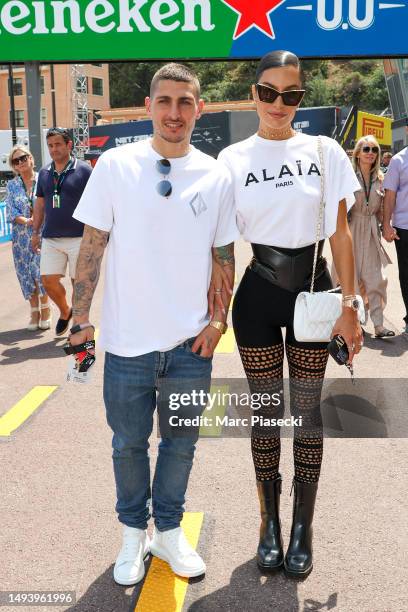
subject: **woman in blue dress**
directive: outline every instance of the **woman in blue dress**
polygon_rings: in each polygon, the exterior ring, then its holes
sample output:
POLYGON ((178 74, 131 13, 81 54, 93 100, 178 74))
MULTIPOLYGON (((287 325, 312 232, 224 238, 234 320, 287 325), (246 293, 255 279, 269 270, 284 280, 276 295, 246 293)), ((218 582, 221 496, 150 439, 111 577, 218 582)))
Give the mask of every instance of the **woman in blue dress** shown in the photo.
POLYGON ((15 145, 9 155, 9 164, 16 176, 7 184, 6 204, 8 221, 12 224, 12 248, 15 268, 24 298, 30 302, 31 310, 31 318, 27 329, 31 331, 49 329, 51 325, 51 313, 47 296, 42 285, 40 275, 40 252, 33 252, 31 245, 34 197, 37 175, 34 170, 34 159, 28 148, 23 145, 15 145))

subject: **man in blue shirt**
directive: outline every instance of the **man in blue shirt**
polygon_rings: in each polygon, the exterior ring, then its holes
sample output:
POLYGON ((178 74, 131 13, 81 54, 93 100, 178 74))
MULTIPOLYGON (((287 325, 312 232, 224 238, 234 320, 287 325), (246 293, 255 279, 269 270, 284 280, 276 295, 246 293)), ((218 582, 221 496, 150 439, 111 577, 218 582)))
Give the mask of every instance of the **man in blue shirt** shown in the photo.
POLYGON ((47 293, 59 309, 60 313, 55 332, 58 337, 67 331, 72 314, 72 310, 67 301, 65 289, 60 279, 65 275, 68 262, 70 276, 73 283, 75 276, 76 264, 83 232, 84 224, 71 217, 81 197, 92 170, 88 164, 77 159, 72 154, 72 137, 66 128, 51 128, 47 133, 47 143, 52 162, 49 166, 42 168, 39 173, 36 192, 37 198, 34 209, 32 246, 36 251, 40 244, 40 229, 43 223, 40 270, 42 282, 47 293))

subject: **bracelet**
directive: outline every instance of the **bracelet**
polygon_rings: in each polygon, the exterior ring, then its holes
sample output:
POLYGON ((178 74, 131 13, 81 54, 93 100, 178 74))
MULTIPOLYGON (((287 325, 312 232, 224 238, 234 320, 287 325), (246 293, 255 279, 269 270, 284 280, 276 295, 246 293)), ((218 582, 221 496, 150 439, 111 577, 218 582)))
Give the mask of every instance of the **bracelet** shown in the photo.
POLYGON ((33 229, 32 232, 34 235, 39 235, 40 231, 39 233, 39 230, 33 229))
POLYGON ((209 322, 209 326, 210 326, 216 329, 220 332, 221 335, 225 334, 228 328, 228 326, 226 323, 219 321, 213 320, 209 322))
POLYGON ((70 335, 72 335, 78 333, 83 330, 92 327, 95 331, 95 327, 89 322, 84 322, 86 323, 82 323, 74 325, 70 330, 70 335))

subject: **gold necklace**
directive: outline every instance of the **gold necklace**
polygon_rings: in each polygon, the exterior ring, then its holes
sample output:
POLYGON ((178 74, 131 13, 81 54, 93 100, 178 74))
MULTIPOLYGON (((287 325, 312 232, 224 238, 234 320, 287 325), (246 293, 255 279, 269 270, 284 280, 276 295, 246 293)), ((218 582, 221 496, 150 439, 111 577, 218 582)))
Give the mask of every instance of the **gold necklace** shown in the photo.
POLYGON ((266 129, 260 127, 258 131, 258 135, 263 138, 270 140, 285 140, 295 136, 298 133, 290 126, 283 129, 278 129, 270 128, 266 129))

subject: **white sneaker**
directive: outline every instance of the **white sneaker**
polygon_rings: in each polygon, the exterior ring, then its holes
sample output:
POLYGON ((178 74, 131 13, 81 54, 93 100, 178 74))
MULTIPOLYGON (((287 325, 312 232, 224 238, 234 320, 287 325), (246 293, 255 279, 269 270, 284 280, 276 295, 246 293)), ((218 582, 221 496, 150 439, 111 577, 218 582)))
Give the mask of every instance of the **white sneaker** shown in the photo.
POLYGON ((113 574, 115 582, 121 585, 132 585, 138 583, 143 579, 145 574, 144 559, 148 554, 150 541, 145 530, 134 528, 124 525, 123 528, 123 544, 115 564, 113 574))
POLYGON ((161 532, 155 528, 153 538, 150 545, 150 552, 154 555, 167 562, 170 566, 174 573, 182 577, 196 577, 204 574, 206 570, 206 566, 203 560, 188 542, 181 527, 161 532))

